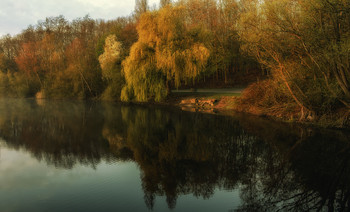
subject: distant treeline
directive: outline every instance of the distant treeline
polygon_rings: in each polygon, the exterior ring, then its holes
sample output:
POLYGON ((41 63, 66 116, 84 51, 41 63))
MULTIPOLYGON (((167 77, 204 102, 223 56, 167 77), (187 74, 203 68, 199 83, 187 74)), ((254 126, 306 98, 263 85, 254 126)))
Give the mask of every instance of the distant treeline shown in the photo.
POLYGON ((115 100, 120 100, 120 95, 123 89, 122 100, 132 100, 147 101, 151 99, 161 100, 167 95, 170 88, 184 85, 193 86, 197 83, 214 79, 219 82, 227 83, 234 73, 257 69, 258 65, 252 57, 240 55, 240 44, 236 26, 239 11, 237 2, 233 1, 181 1, 174 3, 162 0, 159 7, 150 9, 146 0, 138 0, 132 15, 108 21, 91 19, 89 16, 71 21, 66 20, 63 16, 55 17, 50 17, 34 26, 30 26, 19 34, 12 37, 8 35, 3 37, 0 41, 0 92, 2 96, 28 97, 35 96, 49 98, 99 98, 115 100))
MULTIPOLYGON (((272 1, 250 0, 179 0, 175 2, 168 0, 161 0, 158 8, 149 8, 147 0, 136 0, 135 11, 128 17, 121 17, 111 21, 93 20, 89 16, 69 22, 63 16, 48 18, 34 26, 30 26, 20 34, 13 36, 4 36, 0 42, 0 92, 3 96, 61 98, 98 98, 114 100, 135 101, 163 100, 169 93, 171 89, 183 86, 196 86, 196 84, 215 80, 221 84, 232 85, 232 76, 238 74, 245 76, 255 72, 258 79, 262 73, 267 74, 267 80, 260 80, 249 87, 244 94, 239 105, 247 111, 259 110, 266 114, 313 120, 340 111, 341 117, 347 117, 350 106, 350 5, 347 0, 277 0, 272 1)), ((345 122, 347 118, 339 121, 345 122)))

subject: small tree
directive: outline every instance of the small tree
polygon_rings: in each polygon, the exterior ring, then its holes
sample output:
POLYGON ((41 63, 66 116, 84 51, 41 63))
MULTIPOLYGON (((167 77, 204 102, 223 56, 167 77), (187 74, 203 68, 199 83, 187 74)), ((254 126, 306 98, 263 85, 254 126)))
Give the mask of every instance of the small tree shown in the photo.
POLYGON ((105 39, 104 53, 99 56, 99 60, 102 72, 102 77, 107 83, 107 87, 102 95, 102 99, 119 99, 120 97, 121 89, 124 83, 124 81, 121 75, 120 57, 122 49, 121 44, 117 39, 115 35, 110 35, 105 39))

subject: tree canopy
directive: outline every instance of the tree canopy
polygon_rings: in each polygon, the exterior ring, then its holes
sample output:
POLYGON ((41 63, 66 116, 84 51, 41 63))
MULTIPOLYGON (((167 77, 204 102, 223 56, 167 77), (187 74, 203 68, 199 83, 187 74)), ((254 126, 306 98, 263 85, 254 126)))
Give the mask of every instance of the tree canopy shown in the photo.
POLYGON ((123 69, 126 81, 126 85, 123 90, 122 95, 122 100, 129 100, 134 98, 138 101, 146 101, 153 98, 158 102, 165 97, 170 91, 166 89, 173 80, 176 87, 189 80, 193 80, 203 71, 210 55, 210 52, 205 43, 208 36, 204 28, 187 26, 182 7, 174 7, 168 6, 157 11, 144 13, 141 17, 137 29, 140 38, 131 48, 130 54, 123 63, 123 69))

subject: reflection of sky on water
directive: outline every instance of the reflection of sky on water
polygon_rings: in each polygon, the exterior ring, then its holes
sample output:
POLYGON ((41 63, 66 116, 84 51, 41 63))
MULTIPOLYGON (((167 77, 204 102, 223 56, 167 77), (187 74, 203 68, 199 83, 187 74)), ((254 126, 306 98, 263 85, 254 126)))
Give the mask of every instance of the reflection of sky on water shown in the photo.
MULTIPOLYGON (((88 166, 77 165, 71 169, 57 168, 52 165, 48 165, 43 161, 39 161, 23 150, 16 150, 7 148, 3 140, 0 140, 0 211, 117 211, 146 211, 140 179, 140 171, 135 162, 125 162, 107 163, 103 161, 94 169, 88 166)), ((218 208, 229 210, 233 208, 239 204, 239 198, 238 191, 223 191, 216 189, 215 194, 208 200, 198 199, 191 194, 180 196, 177 201, 177 207, 171 211, 213 211, 218 208)), ((165 197, 157 197, 153 211, 169 211, 165 197)))
POLYGON ((135 210, 143 208, 144 204, 138 169, 134 162, 130 162, 114 164, 109 165, 103 162, 97 166, 95 170, 90 167, 86 167, 78 165, 70 170, 62 169, 58 169, 53 166, 47 166, 45 162, 40 162, 33 158, 27 153, 21 150, 17 151, 7 149, 3 144, 1 148, 0 173, 0 203, 1 211, 40 211, 44 210, 55 211, 64 211, 77 209, 87 211, 95 211, 101 209, 113 209, 134 208, 135 210))

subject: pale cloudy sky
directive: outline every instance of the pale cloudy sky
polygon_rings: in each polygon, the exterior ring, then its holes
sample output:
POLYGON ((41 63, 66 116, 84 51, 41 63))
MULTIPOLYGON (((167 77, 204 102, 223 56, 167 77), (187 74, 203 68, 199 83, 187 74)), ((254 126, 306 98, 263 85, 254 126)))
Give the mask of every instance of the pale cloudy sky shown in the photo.
MULTIPOLYGON (((63 15, 66 19, 71 20, 79 17, 83 17, 88 14, 94 19, 106 19, 104 20, 113 19, 122 16, 126 16, 131 14, 134 8, 135 0, 0 0, 0 36, 4 35, 8 33, 12 35, 19 33, 29 25, 36 25, 39 20, 45 20, 46 17, 53 17, 63 15)), ((152 6, 158 3, 160 0, 149 0, 149 5, 152 6)))

